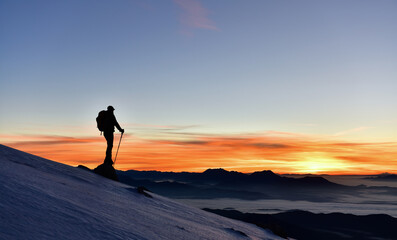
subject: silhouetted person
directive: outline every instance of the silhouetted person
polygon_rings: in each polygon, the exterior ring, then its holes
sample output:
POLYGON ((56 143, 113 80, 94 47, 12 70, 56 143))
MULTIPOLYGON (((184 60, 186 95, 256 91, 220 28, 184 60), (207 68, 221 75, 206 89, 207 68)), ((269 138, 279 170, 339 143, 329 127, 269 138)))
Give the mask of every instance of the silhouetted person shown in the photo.
POLYGON ((107 108, 105 120, 104 129, 104 136, 107 142, 106 159, 105 157, 104 163, 107 164, 113 164, 112 157, 112 153, 113 143, 114 137, 115 127, 122 133, 124 133, 124 129, 121 128, 115 117, 114 112, 115 109, 111 106, 108 106, 107 108))

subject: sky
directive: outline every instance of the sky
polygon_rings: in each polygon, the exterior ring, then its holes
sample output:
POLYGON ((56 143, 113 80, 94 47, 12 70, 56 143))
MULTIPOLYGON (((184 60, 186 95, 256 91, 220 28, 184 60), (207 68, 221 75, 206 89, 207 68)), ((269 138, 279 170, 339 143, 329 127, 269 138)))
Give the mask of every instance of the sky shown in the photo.
MULTIPOLYGON (((246 172, 268 169, 281 173, 374 174, 385 172, 397 173, 397 14, 397 2, 390 0, 337 0, 333 1, 311 0, 294 1, 274 0, 216 0, 79 0, 63 1, 41 0, 1 0, 0 6, 0 143, 9 146, 67 164, 94 167, 103 161, 107 144, 96 127, 95 119, 99 111, 114 105, 116 118, 125 131, 116 165, 120 169, 176 171, 203 171, 208 168, 222 168, 246 172)), ((115 147, 121 134, 115 133, 115 147)))

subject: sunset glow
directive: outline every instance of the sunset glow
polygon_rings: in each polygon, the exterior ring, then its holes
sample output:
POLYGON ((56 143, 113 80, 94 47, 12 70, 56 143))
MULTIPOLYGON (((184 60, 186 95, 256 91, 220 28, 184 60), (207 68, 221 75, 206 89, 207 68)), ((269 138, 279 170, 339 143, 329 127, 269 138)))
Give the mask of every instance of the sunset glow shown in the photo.
MULTIPOLYGON (((227 135, 210 135, 184 134, 183 140, 172 133, 163 134, 162 139, 146 139, 131 135, 124 136, 116 164, 118 169, 125 170, 131 169, 142 170, 181 171, 201 172, 209 168, 221 168, 245 172, 251 172, 269 169, 279 173, 287 173, 338 174, 376 174, 384 172, 397 172, 397 144, 388 142, 372 143, 358 143, 342 141, 332 141, 313 136, 300 136, 290 133, 267 132, 255 135, 227 135)), ((102 136, 88 138, 78 137, 74 138, 55 136, 0 136, 3 139, 10 139, 5 144, 12 147, 56 161, 76 166, 81 164, 93 168, 103 161, 106 145, 105 141, 102 136)), ((118 143, 118 134, 114 143, 118 143)), ((114 155, 117 148, 117 144, 114 148, 114 155)))

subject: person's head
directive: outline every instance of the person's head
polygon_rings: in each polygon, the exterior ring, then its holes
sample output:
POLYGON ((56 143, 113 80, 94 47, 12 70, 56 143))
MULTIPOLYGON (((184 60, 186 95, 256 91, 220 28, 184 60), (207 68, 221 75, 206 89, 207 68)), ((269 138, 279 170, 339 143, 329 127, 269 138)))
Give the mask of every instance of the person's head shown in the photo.
POLYGON ((107 109, 108 111, 113 112, 115 109, 114 110, 113 106, 108 106, 107 109))

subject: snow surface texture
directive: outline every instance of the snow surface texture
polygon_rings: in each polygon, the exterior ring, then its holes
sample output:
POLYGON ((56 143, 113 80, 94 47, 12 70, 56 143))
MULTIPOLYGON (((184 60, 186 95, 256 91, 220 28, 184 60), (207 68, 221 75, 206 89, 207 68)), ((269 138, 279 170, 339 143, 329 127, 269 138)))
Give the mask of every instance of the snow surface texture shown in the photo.
POLYGON ((0 146, 0 239, 112 239, 146 239, 150 240, 161 239, 214 239, 218 240, 229 239, 281 239, 270 232, 253 225, 229 219, 188 206, 154 194, 152 199, 137 193, 136 189, 130 186, 104 178, 88 171, 48 160, 1 145, 0 146))

